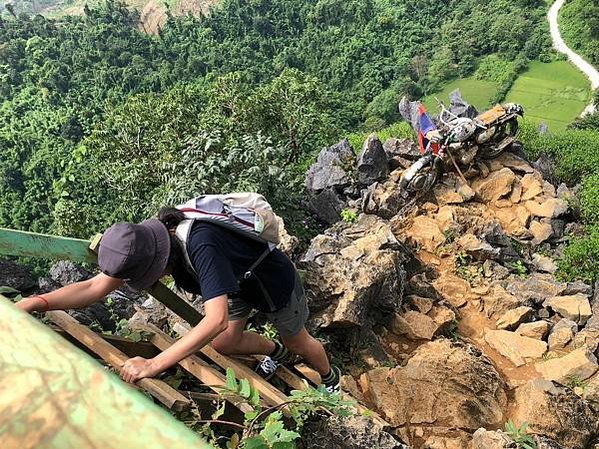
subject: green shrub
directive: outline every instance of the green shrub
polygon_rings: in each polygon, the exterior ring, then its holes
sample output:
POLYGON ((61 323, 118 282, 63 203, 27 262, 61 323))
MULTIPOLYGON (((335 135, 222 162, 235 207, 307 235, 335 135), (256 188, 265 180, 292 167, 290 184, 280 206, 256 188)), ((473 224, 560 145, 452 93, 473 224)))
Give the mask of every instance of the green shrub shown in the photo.
POLYGON ((542 153, 547 153, 556 159, 556 175, 559 180, 572 184, 579 182, 586 176, 599 172, 599 131, 571 129, 540 135, 537 130, 537 125, 525 119, 521 125, 521 131, 519 139, 523 142, 525 151, 531 159, 535 159, 542 153))
POLYGON ((567 280, 575 280, 580 279, 592 283, 599 278, 599 263, 596 262, 599 260, 599 227, 595 226, 587 228, 587 236, 573 239, 565 249, 562 257, 558 262, 560 277, 567 280))
POLYGON ((580 195, 581 211, 583 220, 590 225, 599 226, 599 173, 587 177, 583 180, 582 185, 583 187, 580 195))

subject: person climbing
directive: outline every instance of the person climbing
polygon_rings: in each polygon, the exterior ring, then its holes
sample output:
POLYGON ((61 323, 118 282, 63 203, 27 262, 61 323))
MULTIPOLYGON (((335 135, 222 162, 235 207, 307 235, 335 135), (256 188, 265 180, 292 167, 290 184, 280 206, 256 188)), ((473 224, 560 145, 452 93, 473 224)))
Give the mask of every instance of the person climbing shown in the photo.
POLYGON ((290 361, 292 354, 300 355, 319 373, 327 391, 332 393, 340 391, 340 369, 330 363, 321 343, 310 335, 305 327, 309 312, 302 284, 294 265, 284 253, 277 248, 268 249, 266 244, 249 238, 217 224, 199 220, 186 220, 186 214, 177 208, 163 207, 156 218, 146 220, 139 224, 117 223, 106 230, 100 242, 98 253, 99 274, 90 279, 68 285, 47 294, 31 296, 17 303, 17 307, 28 312, 81 308, 102 300, 108 294, 126 283, 135 290, 145 290, 155 284, 162 276, 171 274, 177 287, 194 294, 200 294, 203 299, 204 317, 189 333, 152 359, 137 357, 128 359, 121 368, 121 378, 132 383, 146 377, 153 377, 210 343, 218 352, 228 355, 256 354, 265 356, 255 369, 257 373, 267 379, 271 378, 279 365, 290 361), (279 333, 282 343, 269 340, 256 333, 244 330, 253 308, 264 312, 279 333), (187 235, 177 235, 184 221, 188 223, 187 235))

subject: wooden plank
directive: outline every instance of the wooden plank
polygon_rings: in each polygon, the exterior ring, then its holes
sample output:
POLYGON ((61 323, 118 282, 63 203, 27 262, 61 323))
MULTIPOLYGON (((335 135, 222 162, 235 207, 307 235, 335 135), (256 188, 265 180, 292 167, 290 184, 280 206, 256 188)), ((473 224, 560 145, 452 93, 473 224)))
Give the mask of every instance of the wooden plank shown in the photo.
MULTIPOLYGON (((297 374, 293 373, 288 367, 281 365, 276 369, 275 375, 290 387, 295 390, 304 390, 309 385, 306 380, 301 378, 297 374)), ((261 361, 264 356, 254 356, 255 360, 261 361)))
MULTIPOLYGON (((202 382, 218 394, 220 391, 217 387, 226 385, 226 377, 221 373, 210 366, 199 357, 192 355, 180 361, 179 365, 202 382)), ((137 327, 141 330, 146 331, 152 334, 149 339, 157 348, 163 351, 173 344, 176 341, 154 325, 150 325, 137 327)), ((248 412, 253 410, 247 403, 237 403, 231 400, 229 401, 243 412, 248 412)))
POLYGON ((202 316, 199 311, 195 309, 192 305, 183 299, 161 282, 157 282, 154 286, 147 290, 150 295, 151 295, 180 317, 184 319, 193 326, 197 325, 202 318, 202 316))
MULTIPOLYGON (((245 378, 249 381, 251 385, 259 391, 261 396, 269 406, 277 406, 287 402, 289 398, 264 379, 260 377, 252 370, 240 362, 219 353, 209 345, 207 345, 199 351, 223 369, 232 368, 238 379, 245 378)), ((175 325, 173 330, 183 337, 190 330, 181 325, 175 325)), ((285 410, 281 410, 285 413, 285 410)))
POLYGON ((90 242, 85 240, 54 236, 23 231, 0 228, 0 255, 13 256, 26 256, 43 258, 48 259, 67 259, 76 262, 80 262, 96 263, 96 256, 88 247, 90 242))
MULTIPOLYGON (((138 356, 146 358, 153 358, 161 352, 151 343, 146 341, 135 342, 127 338, 113 335, 97 334, 102 338, 118 349, 125 353, 127 356, 132 357, 138 356)), ((91 355, 97 357, 97 355, 83 344, 59 327, 52 325, 50 327, 51 329, 74 345, 91 355)))
MULTIPOLYGON (((45 314, 48 318, 95 353, 99 355, 103 360, 119 371, 121 366, 129 357, 104 340, 98 335, 86 327, 80 324, 72 317, 65 312, 59 311, 52 311, 45 314)), ((135 383, 148 392, 168 408, 177 411, 189 409, 191 405, 190 401, 174 389, 164 382, 157 379, 144 378, 135 383)))

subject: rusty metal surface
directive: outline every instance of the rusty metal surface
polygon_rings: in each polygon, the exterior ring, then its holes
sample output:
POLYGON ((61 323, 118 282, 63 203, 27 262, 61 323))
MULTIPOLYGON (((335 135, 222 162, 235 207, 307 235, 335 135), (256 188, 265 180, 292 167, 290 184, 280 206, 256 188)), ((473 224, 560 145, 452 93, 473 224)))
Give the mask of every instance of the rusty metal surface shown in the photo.
POLYGON ((92 359, 33 318, 17 309, 5 297, 0 297, 0 448, 5 449, 174 449, 212 448, 196 435, 140 393, 130 388, 92 359))

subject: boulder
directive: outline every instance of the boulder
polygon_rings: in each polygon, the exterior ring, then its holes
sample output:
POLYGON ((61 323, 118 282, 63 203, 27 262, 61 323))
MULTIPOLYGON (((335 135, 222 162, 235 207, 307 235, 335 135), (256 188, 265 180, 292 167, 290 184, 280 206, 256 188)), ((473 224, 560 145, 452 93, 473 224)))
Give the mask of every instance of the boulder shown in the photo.
POLYGON ((300 268, 306 271, 304 282, 309 305, 313 314, 311 324, 315 327, 344 327, 369 329, 372 324, 383 317, 388 317, 390 311, 397 310, 402 304, 405 279, 404 264, 409 260, 410 254, 409 250, 396 240, 387 222, 373 215, 362 214, 356 223, 351 225, 340 223, 314 239, 300 262, 300 268))
POLYGON ((580 280, 577 280, 573 282, 568 282, 565 289, 562 294, 565 295, 572 295, 581 294, 587 297, 591 297, 593 294, 593 287, 580 280))
POLYGON ((414 143, 413 139, 406 139, 388 138, 383 145, 383 149, 389 159, 397 157, 414 161, 420 158, 421 156, 418 145, 414 143))
POLYGON ((365 213, 374 214, 386 219, 390 219, 396 215, 406 203, 399 190, 396 181, 389 180, 383 183, 373 183, 368 188, 363 190, 361 199, 362 207, 365 213))
POLYGON ((326 418, 308 422, 302 429, 301 444, 302 449, 319 449, 323 448, 338 449, 361 449, 365 448, 390 449, 410 449, 392 435, 384 430, 381 425, 364 416, 356 415, 345 418, 335 415, 326 418))
POLYGON ((445 242, 445 236, 439 227, 438 223, 432 218, 425 215, 418 215, 413 221, 412 225, 405 232, 405 234, 427 251, 433 253, 439 246, 445 242))
POLYGON ((508 168, 504 168, 498 171, 492 172, 488 177, 477 180, 473 183, 473 189, 483 202, 493 202, 510 193, 513 185, 516 180, 515 174, 508 168))
POLYGON ((548 299, 543 303, 543 307, 549 307, 563 317, 571 320, 583 326, 592 315, 591 307, 588 299, 585 295, 579 294, 575 295, 561 296, 555 296, 548 299))
POLYGON ((322 221, 329 224, 333 224, 341 219, 341 211, 346 207, 346 203, 343 197, 334 188, 330 187, 316 193, 309 194, 308 199, 308 208, 322 221))
POLYGON ((572 390, 557 385, 550 381, 542 379, 534 379, 516 389, 513 412, 510 417, 515 423, 529 423, 528 432, 534 434, 545 436, 570 449, 584 449, 597 432, 597 422, 594 414, 588 403, 576 395, 572 390))
POLYGON ((0 287, 9 287, 18 291, 27 293, 33 290, 37 285, 36 281, 31 270, 27 267, 8 260, 0 261, 0 287))
POLYGON ((566 386, 572 379, 576 379, 580 381, 584 381, 593 375, 599 368, 596 357, 586 347, 582 347, 571 352, 563 357, 540 362, 535 364, 535 368, 541 375, 544 379, 558 382, 566 386))
POLYGON ((535 170, 533 168, 527 161, 513 153, 508 151, 507 151, 500 154, 495 160, 504 166, 509 168, 516 172, 527 173, 531 173, 535 170))
POLYGON ((490 346, 517 366, 521 366, 528 362, 539 358, 543 356, 547 350, 547 344, 542 341, 517 334, 513 332, 502 330, 487 330, 484 336, 485 340, 490 346))
POLYGON ((476 296, 471 292, 471 288, 467 281, 459 277, 445 273, 444 275, 436 279, 433 283, 434 288, 441 296, 444 299, 454 307, 462 307, 470 299, 472 299, 476 296))
POLYGON ((568 319, 563 318, 554 326, 548 338, 549 350, 552 351, 561 351, 572 342, 577 331, 578 327, 576 323, 568 319))
POLYGON ((499 249, 493 248, 489 243, 481 241, 473 233, 467 233, 458 239, 457 243, 459 247, 476 260, 479 261, 484 261, 488 259, 494 259, 499 258, 500 253, 499 249))
POLYGON ((299 239, 296 237, 289 234, 285 227, 284 222, 282 218, 277 216, 277 220, 279 227, 279 234, 280 242, 278 248, 282 251, 289 257, 291 257, 299 246, 299 239))
POLYGON ((529 229, 533 237, 533 244, 538 245, 550 239, 553 235, 553 228, 550 223, 545 222, 541 222, 534 220, 529 224, 529 229))
POLYGON ((417 310, 422 313, 426 314, 432 310, 433 306, 433 302, 431 299, 422 297, 417 295, 410 295, 405 298, 405 303, 409 305, 413 310, 417 310))
POLYGON ((528 305, 534 304, 539 306, 549 297, 562 295, 566 288, 566 284, 557 281, 554 276, 543 273, 531 273, 524 280, 518 276, 511 276, 501 283, 508 292, 519 297, 524 304, 528 305))
POLYGON ((533 322, 521 324, 516 330, 516 333, 523 336, 540 340, 544 340, 551 328, 551 324, 549 322, 542 320, 533 322))
POLYGON ((504 432, 498 431, 489 431, 483 428, 480 428, 473 434, 469 449, 503 449, 511 447, 512 440, 504 432))
POLYGON ((371 134, 364 143, 361 153, 358 157, 357 166, 358 183, 368 186, 374 182, 382 180, 386 178, 388 174, 388 165, 387 156, 379 139, 375 134, 371 134))
POLYGON ((513 309, 515 309, 522 305, 520 301, 516 296, 509 293, 499 284, 496 283, 491 286, 488 293, 482 296, 484 313, 485 312, 488 318, 498 319, 506 313, 513 309))
POLYGON ((557 271, 558 267, 556 263, 554 262, 552 258, 536 253, 534 253, 532 258, 533 262, 538 271, 545 272, 553 274, 557 271))
POLYGON ((522 323, 529 320, 532 316, 534 312, 532 308, 525 306, 521 306, 514 309, 510 310, 506 312, 497 320, 496 325, 497 328, 503 330, 514 330, 522 323))
POLYGON ((432 318, 422 313, 414 311, 408 311, 402 314, 396 314, 391 326, 391 331, 397 335, 403 335, 412 340, 418 340, 422 339, 427 340, 431 340, 437 331, 438 327, 432 318))
POLYGON ((526 201, 530 200, 543 193, 542 180, 539 175, 527 174, 521 180, 522 189, 522 193, 520 201, 526 201))
POLYGON ((50 278, 60 285, 63 286, 89 279, 94 275, 92 272, 70 261, 62 260, 53 264, 49 271, 50 278))
POLYGON ((505 384, 489 359, 473 346, 461 343, 453 343, 445 338, 420 345, 404 366, 391 369, 385 368, 369 371, 362 375, 361 385, 392 425, 406 427, 416 432, 426 430, 429 435, 446 435, 448 429, 459 429, 472 432, 480 427, 496 427, 501 425, 504 419, 503 411, 507 403, 505 384))
POLYGON ((480 235, 481 239, 499 251, 499 255, 495 259, 501 262, 511 262, 522 259, 521 258, 513 246, 512 239, 508 237, 499 224, 495 223, 490 223, 485 225, 480 235))
POLYGON ((306 175, 306 188, 309 194, 314 194, 319 192, 328 188, 340 189, 351 184, 352 180, 350 170, 355 166, 356 158, 353 150, 347 139, 345 139, 329 148, 322 149, 318 156, 317 160, 309 169, 306 175))
POLYGON ((552 218, 556 218, 566 213, 569 208, 568 203, 564 200, 557 198, 550 198, 541 203, 534 201, 527 201, 524 206, 530 211, 533 216, 539 217, 552 218))
POLYGON ((454 174, 449 174, 434 186, 433 191, 438 204, 442 205, 447 204, 460 204, 471 200, 475 196, 475 192, 468 184, 464 184, 463 181, 454 174))

